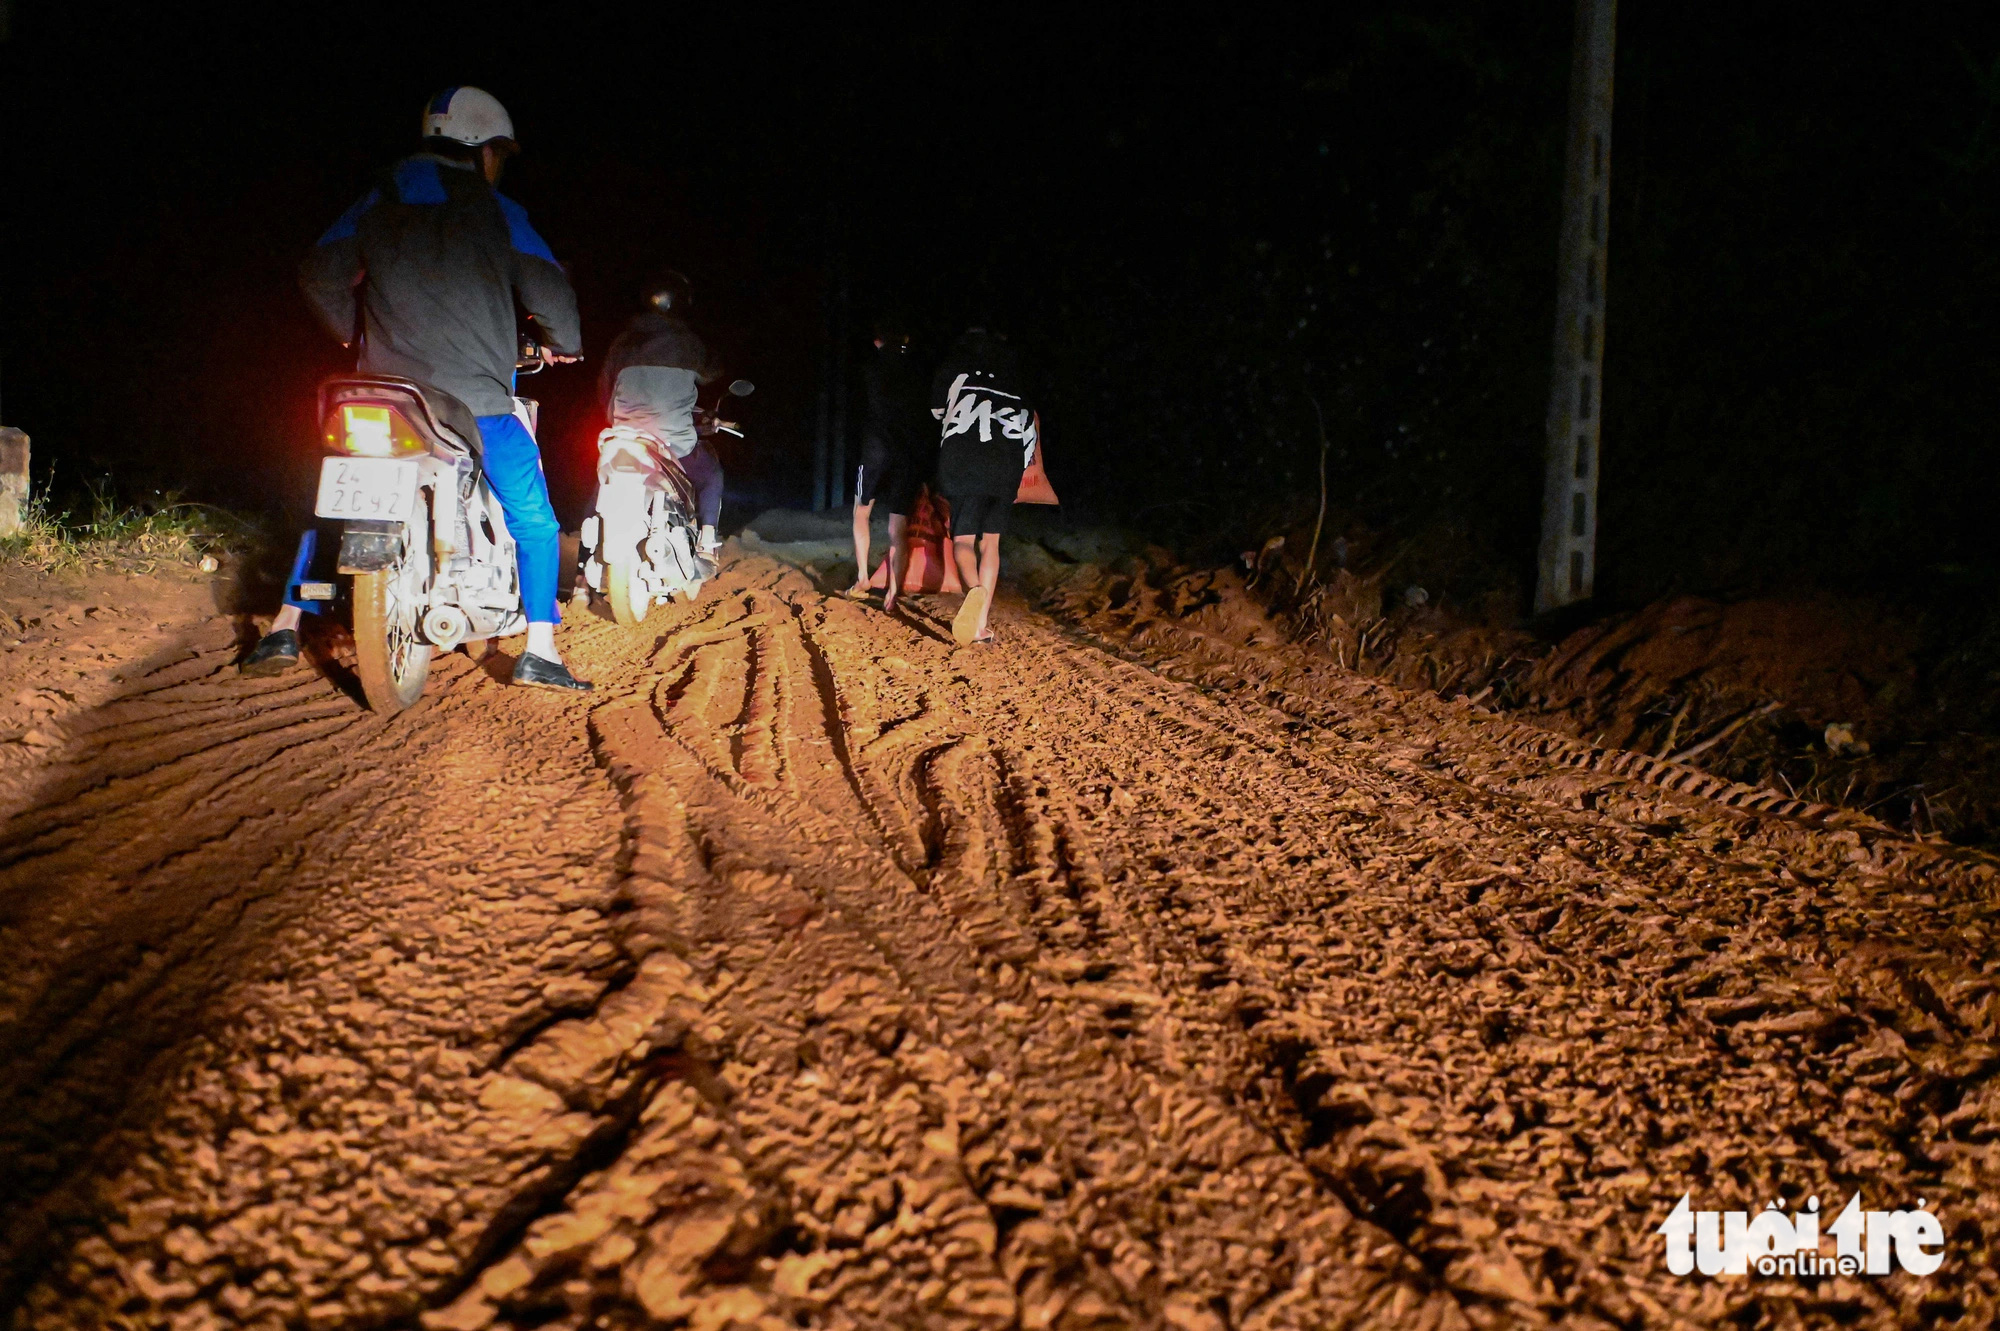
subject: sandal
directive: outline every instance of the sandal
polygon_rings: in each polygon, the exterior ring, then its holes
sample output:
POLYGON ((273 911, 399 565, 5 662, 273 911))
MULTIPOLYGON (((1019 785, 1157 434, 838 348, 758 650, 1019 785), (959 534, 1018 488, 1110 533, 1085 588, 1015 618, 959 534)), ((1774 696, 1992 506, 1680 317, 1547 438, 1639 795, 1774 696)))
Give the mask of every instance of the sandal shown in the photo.
POLYGON ((985 605, 987 592, 983 586, 977 584, 967 591, 961 605, 953 619, 952 630, 954 639, 961 645, 970 644, 974 639, 977 625, 985 605))

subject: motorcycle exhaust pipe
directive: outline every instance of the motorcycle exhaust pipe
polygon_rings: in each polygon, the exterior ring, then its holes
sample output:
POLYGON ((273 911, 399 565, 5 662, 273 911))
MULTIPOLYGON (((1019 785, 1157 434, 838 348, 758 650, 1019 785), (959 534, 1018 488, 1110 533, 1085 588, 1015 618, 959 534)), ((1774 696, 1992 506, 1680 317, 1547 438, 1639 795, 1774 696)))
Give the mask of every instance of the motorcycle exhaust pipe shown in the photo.
POLYGON ((465 640, 470 631, 470 624, 466 613, 454 606, 440 606, 434 608, 424 617, 423 628, 426 637, 443 650, 450 651, 465 640))

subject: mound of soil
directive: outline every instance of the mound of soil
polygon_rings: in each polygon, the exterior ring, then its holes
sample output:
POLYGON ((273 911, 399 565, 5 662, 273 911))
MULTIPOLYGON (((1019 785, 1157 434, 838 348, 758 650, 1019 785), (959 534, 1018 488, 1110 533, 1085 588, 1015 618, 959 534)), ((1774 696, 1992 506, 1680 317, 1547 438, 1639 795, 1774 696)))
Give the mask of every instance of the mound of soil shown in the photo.
POLYGON ((1988 844, 2000 833, 2000 740, 1986 723, 1992 704, 1991 681, 1967 680, 1939 655, 1936 629, 1920 615, 1889 609, 1867 599, 1820 594, 1725 603, 1690 596, 1661 600, 1632 615, 1610 617, 1572 632, 1511 687, 1508 700, 1523 716, 1595 742, 1698 763, 1732 779, 1775 785, 1806 798, 1860 808, 1908 830, 1988 844))
POLYGON ((1079 627, 1139 650, 1214 636, 1238 645, 1291 643, 1359 673, 1472 701, 1596 745, 1694 764, 1725 779, 1779 790, 1791 797, 1861 810, 1904 830, 1980 846, 2000 840, 2000 736, 1994 729, 1996 682, 1951 651, 1956 639, 1918 614, 1824 593, 1726 602, 1689 596, 1662 599, 1634 613, 1607 613, 1553 640, 1515 621, 1493 597, 1473 610, 1435 600, 1420 587, 1387 586, 1388 565, 1371 574, 1342 568, 1300 590, 1299 572, 1275 545, 1222 568, 1190 568, 1159 547, 1138 547, 1101 562, 1065 556, 1060 542, 1047 537, 1010 553, 1045 609, 1079 627))
POLYGON ((1896 727, 1897 701, 1911 697, 1919 682, 1919 633, 1870 606, 1821 597, 1796 601, 1760 599, 1728 605, 1696 597, 1679 597, 1654 604, 1623 620, 1596 623, 1570 634, 1523 682, 1536 698, 1573 716, 1576 729, 1599 728, 1603 742, 1619 746, 1673 749, 1695 734, 1684 723, 1701 694, 1779 702, 1808 724, 1882 734, 1896 727), (1670 719, 1648 724, 1664 710, 1670 719))

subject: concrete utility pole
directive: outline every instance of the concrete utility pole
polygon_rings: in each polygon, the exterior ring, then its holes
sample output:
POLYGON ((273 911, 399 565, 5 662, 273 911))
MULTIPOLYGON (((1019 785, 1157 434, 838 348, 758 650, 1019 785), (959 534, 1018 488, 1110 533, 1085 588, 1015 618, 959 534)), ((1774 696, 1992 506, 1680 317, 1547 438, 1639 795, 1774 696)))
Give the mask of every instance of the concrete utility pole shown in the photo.
POLYGON ((12 535, 20 530, 28 508, 30 481, 30 438, 24 431, 10 427, 0 427, 0 536, 12 535))
MULTIPOLYGON (((28 500, 30 472, 30 440, 26 433, 18 429, 0 426, 0 536, 15 534, 20 528, 28 500)), ((0 0, 0 43, 12 35, 12 0, 0 0)))
POLYGON ((1601 428, 1602 375, 1616 0, 1577 0, 1554 352, 1547 430, 1545 492, 1535 609, 1540 614, 1590 597, 1594 591, 1601 428))

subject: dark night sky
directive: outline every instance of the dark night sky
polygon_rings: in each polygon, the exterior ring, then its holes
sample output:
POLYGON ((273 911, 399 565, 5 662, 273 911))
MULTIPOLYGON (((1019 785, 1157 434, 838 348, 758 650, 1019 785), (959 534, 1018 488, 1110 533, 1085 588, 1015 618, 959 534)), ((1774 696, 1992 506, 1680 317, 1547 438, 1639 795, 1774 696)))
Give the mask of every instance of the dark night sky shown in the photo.
MULTIPOLYGON (((410 148, 417 106, 438 86, 474 82, 509 105, 526 149, 504 183, 576 273, 593 357, 617 330, 634 278, 665 260, 696 277, 707 330, 760 389, 733 474, 760 496, 803 498, 828 257, 846 254, 857 321, 885 302, 908 308, 938 336, 976 316, 1010 328, 1038 368, 1058 486, 1081 508, 1195 533, 1258 521, 1307 486, 1316 446, 1309 392, 1323 404, 1335 439, 1336 496, 1374 524, 1458 523, 1498 563, 1519 562, 1531 545, 1547 365, 1570 8, 1567 4, 1389 3, 1225 10, 1169 24, 1153 9, 1074 17, 955 10, 866 22, 712 7, 479 6, 432 18, 425 7, 126 5, 19 0, 0 75, 9 110, 0 327, 5 412, 69 486, 107 473, 129 494, 167 486, 254 507, 302 506, 313 382, 342 366, 292 285, 297 256, 379 168, 410 148)), ((1612 593, 1937 575, 1989 568, 1994 459, 1993 187, 2000 20, 1983 4, 1628 4, 1621 15, 1609 298, 1603 560, 1612 593)), ((578 517, 594 366, 539 379, 559 507, 578 517)))

